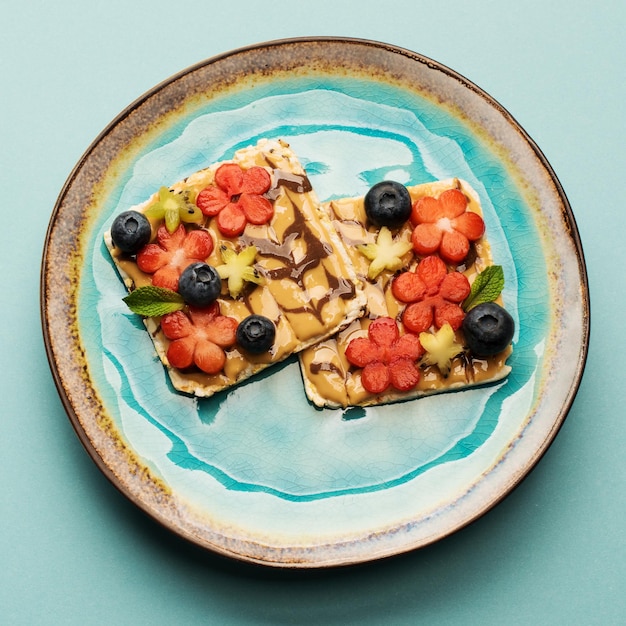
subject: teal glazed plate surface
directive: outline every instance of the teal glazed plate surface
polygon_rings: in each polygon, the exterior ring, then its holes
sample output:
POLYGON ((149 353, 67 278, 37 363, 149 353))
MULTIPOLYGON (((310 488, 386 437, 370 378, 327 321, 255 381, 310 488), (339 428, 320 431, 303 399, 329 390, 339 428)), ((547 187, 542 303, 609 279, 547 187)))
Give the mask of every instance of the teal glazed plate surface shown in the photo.
POLYGON ((320 567, 358 563, 409 551, 438 541, 478 518, 506 496, 535 465, 556 435, 575 397, 586 359, 589 325, 588 287, 580 241, 568 201, 546 158, 506 110, 467 79, 421 55, 381 43, 352 39, 316 38, 275 41, 231 52, 191 67, 152 89, 120 114, 97 138, 74 169, 60 195, 49 226, 42 267, 42 320, 49 360, 58 389, 75 430, 93 460, 122 493, 159 523, 199 546, 237 559, 280 567, 320 567), (201 400, 174 392, 142 323, 121 300, 126 293, 102 241, 114 216, 166 186, 262 138, 284 138, 299 156, 321 201, 363 194, 376 182, 388 178, 410 185, 454 177, 466 180, 479 194, 495 262, 504 268, 506 283, 502 299, 516 321, 511 375, 497 384, 385 406, 345 410, 317 409, 306 400, 297 359, 291 359, 225 393, 201 400))

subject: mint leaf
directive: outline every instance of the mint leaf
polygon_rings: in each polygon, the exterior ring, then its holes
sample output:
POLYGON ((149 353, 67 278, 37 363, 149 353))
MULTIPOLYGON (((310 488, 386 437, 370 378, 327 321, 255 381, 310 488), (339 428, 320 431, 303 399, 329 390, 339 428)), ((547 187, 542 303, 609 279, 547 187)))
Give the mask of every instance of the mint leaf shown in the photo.
POLYGON ((127 296, 122 299, 132 311, 137 314, 148 317, 158 317, 175 311, 180 310, 184 307, 184 300, 179 294, 171 290, 159 287, 151 286, 144 286, 136 289, 127 296))
POLYGON ((502 267, 498 265, 493 265, 486 268, 480 273, 476 277, 471 287, 470 293, 461 306, 466 312, 478 305, 483 303, 492 302, 498 298, 504 286, 504 273, 502 267))

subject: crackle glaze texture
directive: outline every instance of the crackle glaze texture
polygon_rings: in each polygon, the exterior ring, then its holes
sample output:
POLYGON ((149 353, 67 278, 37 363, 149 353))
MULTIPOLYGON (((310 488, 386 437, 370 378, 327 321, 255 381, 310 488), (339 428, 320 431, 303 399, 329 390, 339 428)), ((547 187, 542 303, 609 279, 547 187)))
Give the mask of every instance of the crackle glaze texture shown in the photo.
POLYGON ((362 40, 307 39, 274 42, 237 51, 194 66, 155 88, 123 112, 95 141, 73 172, 59 198, 49 229, 42 273, 42 309, 48 353, 59 391, 79 437, 99 467, 127 497, 168 528, 201 546, 244 560, 290 567, 313 567, 353 563, 407 551, 438 540, 472 521, 498 502, 527 474, 551 442, 566 415, 581 376, 587 350, 588 300, 584 263, 573 217, 562 188, 540 152, 505 110, 475 86, 445 67, 405 50, 362 40), (388 406, 343 410, 320 410, 307 403, 297 362, 292 359, 224 394, 197 400, 174 392, 141 322, 122 302, 125 292, 101 240, 116 213, 144 200, 163 184, 170 184, 265 137, 285 139, 298 154, 321 201, 364 194, 372 184, 387 177, 411 185, 455 176, 467 180, 480 196, 494 259, 505 271, 504 303, 516 321, 511 376, 495 385, 388 406))

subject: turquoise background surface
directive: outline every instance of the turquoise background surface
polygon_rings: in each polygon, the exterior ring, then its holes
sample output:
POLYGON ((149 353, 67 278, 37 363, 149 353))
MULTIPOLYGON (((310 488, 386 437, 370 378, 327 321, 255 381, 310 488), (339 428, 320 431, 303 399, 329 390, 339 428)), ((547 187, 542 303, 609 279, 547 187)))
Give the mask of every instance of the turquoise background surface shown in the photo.
POLYGON ((622 316, 626 306, 623 254, 626 220, 619 189, 626 167, 626 118, 623 114, 626 10, 617 2, 558 2, 476 3, 403 0, 344 2, 324 0, 267 6, 243 0, 229 4, 154 1, 45 4, 30 0, 4 8, 0 29, 1 78, 0 173, 4 195, 0 233, 1 290, 4 295, 0 328, 0 415, 3 431, 0 465, 3 495, 0 501, 0 624, 623 624, 626 620, 626 431, 622 316), (48 221, 64 181, 93 139, 122 109, 154 85, 194 63, 238 47, 271 39, 309 35, 332 35, 368 38, 406 47, 449 66, 480 86, 507 108, 543 150, 566 190, 577 220, 587 260, 592 300, 592 337, 586 374, 570 414, 549 452, 518 489, 482 519, 448 539, 423 550, 382 562, 335 571, 281 573, 235 563, 200 552, 151 522, 111 486, 83 450, 60 403, 46 360, 39 322, 39 264, 48 221))

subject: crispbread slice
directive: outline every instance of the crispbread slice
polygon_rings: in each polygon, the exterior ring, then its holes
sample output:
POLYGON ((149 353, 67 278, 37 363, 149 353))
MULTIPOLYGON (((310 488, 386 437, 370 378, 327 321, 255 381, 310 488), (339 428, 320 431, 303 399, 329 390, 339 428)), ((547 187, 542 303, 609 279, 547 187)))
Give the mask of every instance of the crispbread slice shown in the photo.
MULTIPOLYGON (((390 288, 394 272, 384 270, 375 281, 366 279, 370 261, 355 247, 361 244, 374 242, 378 231, 375 227, 368 227, 362 197, 335 200, 324 205, 333 225, 345 244, 357 273, 365 285, 367 304, 365 315, 357 319, 333 336, 300 353, 300 362, 306 393, 311 402, 318 406, 337 407, 374 405, 410 399, 434 393, 443 392, 497 381, 505 377, 511 369, 505 362, 512 351, 510 347, 502 353, 488 358, 478 358, 465 353, 453 359, 451 370, 445 377, 436 366, 420 365, 421 377, 417 386, 409 392, 398 392, 392 389, 380 395, 372 395, 362 386, 359 369, 352 368, 345 355, 346 347, 353 338, 367 335, 367 328, 374 319, 384 316, 399 319, 405 305, 395 299, 390 288)), ((482 215, 478 194, 464 181, 456 178, 408 187, 412 202, 424 196, 438 197, 446 189, 459 188, 469 200, 468 209, 482 215)), ((493 263, 490 246, 485 235, 473 245, 465 265, 459 268, 472 284, 477 274, 493 263)), ((408 222, 394 235, 399 240, 410 240, 412 227, 408 222)), ((404 258, 405 268, 414 269, 418 261, 410 251, 404 258)), ((462 331, 457 331, 457 341, 463 342, 462 331)))
MULTIPOLYGON (((220 246, 225 242, 235 250, 251 245, 257 248, 255 267, 265 280, 263 285, 249 284, 239 297, 232 298, 225 284, 218 300, 221 314, 235 318, 239 322, 252 313, 271 318, 277 328, 276 339, 272 348, 261 355, 253 355, 236 346, 226 350, 226 363, 221 374, 211 375, 195 370, 182 371, 172 367, 167 358, 168 340, 160 330, 160 318, 146 317, 144 322, 160 359, 167 368, 174 388, 193 395, 206 397, 237 384, 269 366, 332 335, 362 315, 365 303, 365 295, 342 242, 321 206, 297 157, 288 144, 281 140, 265 140, 236 152, 231 161, 246 169, 255 166, 265 167, 271 175, 273 185, 265 195, 274 205, 274 216, 267 225, 248 224, 240 237, 227 239, 218 229, 215 218, 207 218, 203 225, 211 234, 215 243, 214 250, 206 262, 214 266, 221 265, 220 246)), ((134 258, 123 254, 113 244, 107 231, 105 241, 119 273, 129 291, 151 283, 151 277, 140 271, 134 258)), ((222 163, 216 163, 170 186, 171 191, 185 193, 192 203, 200 191, 214 182, 215 172, 222 163)), ((156 198, 156 194, 142 204, 133 209, 145 212, 156 198)), ((159 224, 153 223, 153 233, 159 224)))

